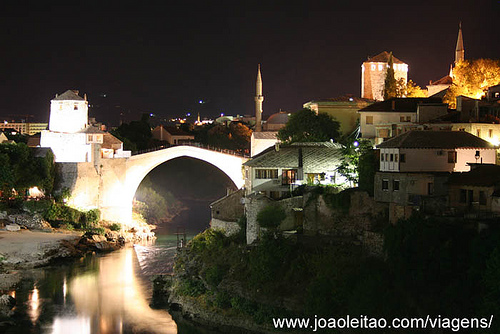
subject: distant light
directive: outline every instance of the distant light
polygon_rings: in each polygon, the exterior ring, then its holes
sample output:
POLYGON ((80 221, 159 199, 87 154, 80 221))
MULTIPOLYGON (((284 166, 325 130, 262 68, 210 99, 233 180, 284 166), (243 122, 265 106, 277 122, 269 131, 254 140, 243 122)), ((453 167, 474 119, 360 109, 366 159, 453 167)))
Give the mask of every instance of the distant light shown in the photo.
POLYGON ((8 124, 8 120, 7 122, 5 119, 4 124, 8 124))
POLYGON ((223 117, 224 115, 224 113, 221 113, 220 116, 223 117))
POLYGON ((353 147, 358 147, 359 146, 359 142, 358 141, 354 141, 353 145, 355 146, 353 147))
POLYGON ((187 113, 186 115, 187 117, 191 116, 191 113, 187 113))
POLYGON ((199 104, 203 104, 205 102, 203 100, 199 100, 199 104))
POLYGON ((154 117, 154 114, 152 113, 150 113, 150 117, 154 117))
POLYGON ((355 100, 351 97, 349 99, 349 101, 353 102, 351 101, 355 100))

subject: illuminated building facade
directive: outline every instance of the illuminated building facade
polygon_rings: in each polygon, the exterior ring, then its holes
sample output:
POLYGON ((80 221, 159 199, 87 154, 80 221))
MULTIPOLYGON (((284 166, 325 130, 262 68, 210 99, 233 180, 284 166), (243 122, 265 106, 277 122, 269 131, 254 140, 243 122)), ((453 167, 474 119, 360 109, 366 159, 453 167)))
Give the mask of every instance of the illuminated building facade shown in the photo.
MULTIPOLYGON (((381 53, 370 58, 361 65, 361 97, 367 99, 381 101, 383 100, 383 92, 390 54, 386 50, 381 53)), ((393 55, 393 66, 395 78, 396 80, 403 79, 405 84, 407 83, 408 65, 393 55)))

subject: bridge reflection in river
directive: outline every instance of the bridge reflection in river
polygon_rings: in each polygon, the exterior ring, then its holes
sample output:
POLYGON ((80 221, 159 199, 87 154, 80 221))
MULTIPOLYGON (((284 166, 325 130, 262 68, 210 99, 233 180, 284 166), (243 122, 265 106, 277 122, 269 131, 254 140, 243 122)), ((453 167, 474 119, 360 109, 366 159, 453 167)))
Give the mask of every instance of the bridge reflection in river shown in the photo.
POLYGON ((161 310, 154 310, 149 307, 146 289, 138 274, 139 267, 132 247, 128 247, 99 258, 99 270, 87 272, 74 278, 68 283, 69 289, 68 293, 74 305, 74 311, 66 312, 55 317, 51 329, 51 333, 177 333, 177 326, 168 312, 161 310))

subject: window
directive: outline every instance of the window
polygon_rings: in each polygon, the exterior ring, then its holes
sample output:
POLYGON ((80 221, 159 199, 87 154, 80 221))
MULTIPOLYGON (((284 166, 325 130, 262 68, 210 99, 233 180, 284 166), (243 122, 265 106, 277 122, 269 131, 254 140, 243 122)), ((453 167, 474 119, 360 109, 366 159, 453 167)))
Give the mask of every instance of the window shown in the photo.
POLYGON ((366 116, 366 124, 373 124, 373 116, 366 116))
POLYGON ((78 106, 76 103, 74 106, 74 110, 78 110, 78 106))
POLYGON ((384 161, 384 154, 383 153, 379 156, 381 157, 381 161, 384 161))
POLYGON ((479 194, 479 204, 481 205, 485 205, 487 204, 487 200, 486 193, 484 191, 480 191, 479 194))
POLYGON ((481 130, 479 129, 477 129, 477 137, 480 137, 481 133, 481 130))
POLYGON ((278 170, 276 169, 257 169, 255 178, 258 179, 277 179, 278 177, 278 170))
POLYGON ((427 185, 427 194, 429 195, 433 195, 434 193, 434 184, 433 182, 429 182, 427 185))
POLYGON ((410 122, 411 120, 411 116, 406 116, 406 122, 410 122))
POLYGON ((400 161, 401 163, 405 163, 406 161, 406 154, 402 153, 404 154, 400 154, 400 161))
POLYGON ((394 159, 394 154, 390 154, 390 161, 392 162, 394 159))
POLYGON ((395 154, 395 162, 398 162, 398 159, 399 155, 397 154, 395 154))
POLYGON ((467 201, 467 191, 464 189, 460 189, 459 196, 459 202, 462 203, 466 203, 467 201))
POLYGON ((385 155, 385 160, 388 161, 389 161, 389 155, 387 152, 385 155))
POLYGON ((393 191, 399 191, 400 181, 398 180, 393 180, 393 191))
POLYGON ((92 142, 93 140, 93 136, 90 134, 89 133, 87 140, 88 138, 88 142, 92 142))
POLYGON ((455 151, 449 151, 448 154, 448 163, 456 163, 457 161, 457 152, 455 151))
POLYGON ((400 122, 404 122, 405 117, 404 116, 400 116, 400 122))
POLYGON ((388 138, 389 136, 389 130, 387 129, 380 129, 378 130, 379 134, 378 137, 381 138, 388 138))
POLYGON ((489 129, 489 138, 492 138, 493 136, 493 130, 491 129, 489 129))
POLYGON ((376 70, 376 65, 372 64, 371 66, 371 70, 374 71, 376 70))
POLYGON ((382 182, 382 190, 387 191, 388 191, 389 186, 387 185, 389 185, 389 181, 387 179, 383 179, 382 182))
POLYGON ((297 170, 293 169, 289 169, 291 170, 284 170, 282 173, 282 183, 283 185, 287 185, 295 183, 296 179, 297 170))

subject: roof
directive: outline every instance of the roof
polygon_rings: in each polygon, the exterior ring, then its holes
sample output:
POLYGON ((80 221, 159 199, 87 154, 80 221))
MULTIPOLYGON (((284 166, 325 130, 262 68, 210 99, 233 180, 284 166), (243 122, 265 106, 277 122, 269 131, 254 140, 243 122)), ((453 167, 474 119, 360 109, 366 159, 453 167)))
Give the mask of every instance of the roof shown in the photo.
MULTIPOLYGON (((389 59, 390 53, 386 51, 384 51, 379 54, 375 56, 371 57, 368 58, 366 62, 383 62, 388 63, 389 59)), ((398 64, 405 64, 404 62, 397 58, 393 55, 393 63, 398 64)))
POLYGON ((59 95, 56 94, 56 97, 52 100, 63 100, 80 101, 84 101, 86 100, 78 95, 78 91, 71 90, 67 90, 67 91, 59 95))
POLYGON ((166 131, 172 135, 179 136, 193 136, 193 135, 186 132, 182 130, 175 127, 163 127, 165 131, 166 131))
POLYGON ((83 129, 84 130, 79 131, 80 133, 95 134, 101 134, 106 133, 99 128, 91 125, 83 129))
POLYGON ((471 171, 467 172, 459 173, 453 173, 448 180, 448 184, 453 185, 485 186, 494 186, 500 184, 500 166, 493 164, 484 164, 482 165, 478 164, 473 167, 471 171))
POLYGON ((102 148, 117 149, 116 145, 121 147, 122 143, 122 141, 117 138, 110 133, 104 133, 103 140, 102 148))
POLYGON ((376 146, 379 148, 408 148, 421 149, 428 148, 445 149, 468 148, 481 148, 494 149, 494 146, 490 143, 465 131, 432 131, 414 130, 401 134, 376 146))
POLYGON ((279 132, 273 131, 263 131, 261 132, 253 132, 252 134, 254 137, 254 139, 263 139, 276 140, 277 138, 277 133, 279 132))
POLYGON ((417 112, 417 106, 421 104, 434 103, 442 103, 442 99, 438 97, 433 97, 431 98, 392 98, 388 100, 383 101, 371 104, 359 110, 359 112, 417 112))
POLYGON ((331 98, 317 99, 313 100, 307 103, 326 103, 331 102, 331 103, 335 102, 339 102, 358 103, 372 103, 375 101, 374 100, 363 98, 358 97, 349 94, 345 95, 331 98))
POLYGON ((270 115, 266 122, 266 123, 273 124, 286 124, 288 121, 289 117, 289 113, 287 112, 280 112, 270 115))
POLYGON ((296 143, 291 145, 281 146, 277 152, 274 146, 269 148, 258 154, 244 164, 245 166, 261 168, 298 168, 299 164, 300 156, 302 156, 302 166, 305 173, 320 173, 334 170, 338 168, 342 158, 342 154, 339 145, 328 142, 323 142, 319 143, 296 143))
POLYGON ((453 82, 453 80, 451 76, 447 75, 435 81, 430 81, 429 86, 436 85, 451 85, 453 82))

